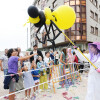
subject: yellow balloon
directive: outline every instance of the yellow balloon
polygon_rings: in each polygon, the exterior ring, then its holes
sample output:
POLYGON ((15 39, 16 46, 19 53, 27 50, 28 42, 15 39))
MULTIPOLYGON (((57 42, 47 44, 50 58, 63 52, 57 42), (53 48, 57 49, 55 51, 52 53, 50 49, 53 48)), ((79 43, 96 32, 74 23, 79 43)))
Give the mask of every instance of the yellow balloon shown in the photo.
POLYGON ((48 19, 46 19, 45 23, 48 25, 50 25, 50 20, 48 19))
POLYGON ((29 19, 29 22, 34 23, 34 24, 39 22, 40 20, 39 15, 37 18, 33 18, 29 17, 28 21, 29 19))
POLYGON ((45 23, 48 25, 50 24, 50 20, 52 19, 52 14, 50 8, 47 8, 47 6, 44 10, 44 12, 46 19, 45 23))
POLYGON ((71 8, 70 6, 63 5, 59 7, 55 11, 53 11, 52 15, 55 16, 55 18, 56 20, 54 20, 55 23, 60 29, 68 29, 73 26, 73 24, 75 23, 76 15, 75 15, 75 12, 73 8, 71 8), (57 20, 57 21, 56 21, 57 20))

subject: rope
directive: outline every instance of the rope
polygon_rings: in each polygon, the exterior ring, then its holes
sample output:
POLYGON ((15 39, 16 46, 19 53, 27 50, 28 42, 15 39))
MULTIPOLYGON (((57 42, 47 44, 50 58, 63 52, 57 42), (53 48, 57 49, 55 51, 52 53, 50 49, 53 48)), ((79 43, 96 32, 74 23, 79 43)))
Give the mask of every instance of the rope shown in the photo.
MULTIPOLYGON (((34 69, 36 70, 31 70, 24 72, 26 71, 22 72, 21 72, 14 74, 4 75, 0 76, 1 77, 10 76, 19 74, 17 75, 20 75, 22 73, 22 74, 28 72, 36 71, 37 70, 41 70, 39 69, 34 69)), ((46 67, 40 69, 44 69, 45 69, 53 67, 60 66, 64 64, 59 64, 57 65, 51 65, 50 67, 46 67)), ((70 64, 82 64, 80 63, 67 63, 70 64)))

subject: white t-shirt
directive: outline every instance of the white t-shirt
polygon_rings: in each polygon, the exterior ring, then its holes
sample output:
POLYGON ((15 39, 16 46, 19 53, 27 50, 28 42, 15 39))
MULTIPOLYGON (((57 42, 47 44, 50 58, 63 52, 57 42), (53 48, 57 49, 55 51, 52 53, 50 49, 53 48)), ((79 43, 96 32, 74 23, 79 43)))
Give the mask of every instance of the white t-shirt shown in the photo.
MULTIPOLYGON (((38 55, 34 55, 34 60, 36 64, 37 56, 38 55)), ((37 53, 37 51, 33 51, 33 54, 37 53)))
POLYGON ((24 57, 23 53, 21 53, 20 52, 19 57, 24 57))
MULTIPOLYGON (((50 66, 47 64, 51 61, 52 61, 50 57, 49 58, 47 57, 44 58, 44 63, 48 65, 46 66, 50 66)), ((50 63, 51 66, 53 63, 50 63)))
POLYGON ((45 63, 49 63, 50 62, 50 58, 45 57, 44 60, 45 63))
POLYGON ((58 59, 59 59, 59 54, 56 54, 55 58, 58 59))

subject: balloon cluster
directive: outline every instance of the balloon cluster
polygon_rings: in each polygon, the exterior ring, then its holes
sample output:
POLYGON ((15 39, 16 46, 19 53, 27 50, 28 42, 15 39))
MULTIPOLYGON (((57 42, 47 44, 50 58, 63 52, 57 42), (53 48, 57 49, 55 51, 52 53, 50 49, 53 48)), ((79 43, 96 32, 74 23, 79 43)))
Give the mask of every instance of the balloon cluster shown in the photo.
POLYGON ((53 11, 49 8, 45 8, 44 11, 39 11, 38 8, 32 5, 32 6, 29 7, 28 10, 29 17, 28 22, 33 23, 36 27, 40 27, 45 24, 48 25, 50 25, 51 21, 51 20, 57 25, 59 29, 69 29, 74 24, 76 17, 75 13, 73 9, 74 8, 72 8, 69 6, 64 5, 60 6, 55 10, 53 11))
POLYGON ((47 41, 48 41, 52 43, 52 47, 54 51, 54 48, 56 48, 55 42, 56 38, 63 32, 59 29, 69 29, 74 24, 76 17, 75 13, 73 9, 73 8, 70 7, 65 5, 59 6, 56 10, 52 10, 49 8, 45 8, 44 11, 38 10, 38 8, 32 5, 32 6, 29 7, 28 10, 29 17, 28 22, 29 24, 29 22, 34 24, 35 27, 38 27, 38 29, 36 33, 36 37, 40 43, 45 44, 46 42, 47 41), (43 40, 41 41, 37 34, 38 34, 38 33, 40 30, 43 25, 45 28, 46 33, 43 40), (50 32, 51 34, 50 30, 52 30, 53 36, 52 40, 50 37, 50 32), (59 30, 58 31, 58 34, 55 33, 55 30, 59 30), (47 24, 48 26, 50 28, 47 28, 47 24), (55 27, 55 29, 53 28, 55 27))

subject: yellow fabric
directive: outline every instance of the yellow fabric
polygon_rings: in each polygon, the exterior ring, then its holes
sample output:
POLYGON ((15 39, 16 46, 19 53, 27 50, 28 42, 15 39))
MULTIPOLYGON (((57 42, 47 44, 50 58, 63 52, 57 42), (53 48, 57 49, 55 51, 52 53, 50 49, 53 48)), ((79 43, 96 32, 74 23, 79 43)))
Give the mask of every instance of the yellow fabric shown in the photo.
POLYGON ((37 18, 33 18, 29 17, 28 21, 29 19, 29 22, 34 23, 34 24, 39 22, 40 20, 39 15, 37 18))
POLYGON ((40 76, 40 85, 42 83, 44 83, 44 84, 41 85, 40 86, 40 89, 49 89, 48 88, 48 83, 46 83, 43 82, 47 82, 47 75, 45 70, 43 71, 45 75, 44 76, 40 76), (43 85, 44 85, 44 88, 43 87, 43 85))

